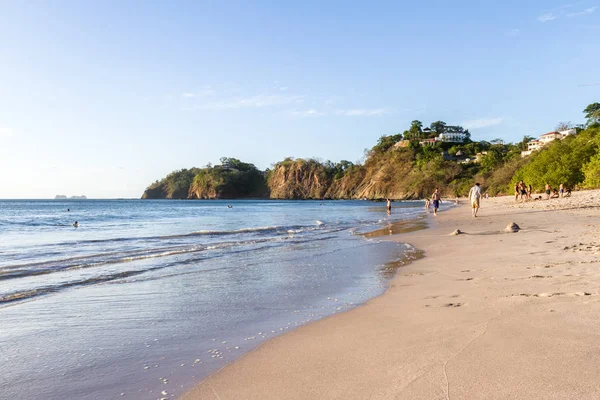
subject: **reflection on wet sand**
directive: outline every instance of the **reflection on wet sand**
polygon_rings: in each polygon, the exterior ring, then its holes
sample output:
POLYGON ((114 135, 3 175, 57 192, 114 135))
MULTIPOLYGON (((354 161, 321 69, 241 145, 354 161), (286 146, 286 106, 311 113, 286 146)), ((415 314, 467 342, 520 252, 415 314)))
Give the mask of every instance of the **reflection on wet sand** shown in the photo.
POLYGON ((385 236, 393 235, 412 232, 425 229, 427 228, 427 223, 422 219, 415 219, 417 220, 402 221, 398 221, 390 223, 389 225, 377 230, 362 234, 364 237, 369 239, 374 238, 385 236))

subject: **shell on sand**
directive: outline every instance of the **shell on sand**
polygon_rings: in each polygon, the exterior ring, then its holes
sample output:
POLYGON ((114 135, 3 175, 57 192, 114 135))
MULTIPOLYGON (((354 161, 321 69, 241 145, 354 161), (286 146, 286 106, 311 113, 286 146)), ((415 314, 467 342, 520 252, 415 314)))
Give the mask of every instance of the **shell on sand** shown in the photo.
POLYGON ((518 232, 521 228, 514 222, 510 222, 505 229, 505 231, 510 232, 518 232))

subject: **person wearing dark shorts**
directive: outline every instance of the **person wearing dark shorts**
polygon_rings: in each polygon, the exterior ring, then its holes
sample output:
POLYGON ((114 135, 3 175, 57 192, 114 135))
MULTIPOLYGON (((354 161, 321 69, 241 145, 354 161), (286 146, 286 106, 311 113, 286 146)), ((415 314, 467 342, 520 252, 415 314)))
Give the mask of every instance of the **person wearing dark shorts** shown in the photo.
POLYGON ((432 195, 433 205, 434 211, 434 215, 437 215, 437 211, 439 207, 439 205, 441 201, 441 197, 438 188, 437 187, 432 195))

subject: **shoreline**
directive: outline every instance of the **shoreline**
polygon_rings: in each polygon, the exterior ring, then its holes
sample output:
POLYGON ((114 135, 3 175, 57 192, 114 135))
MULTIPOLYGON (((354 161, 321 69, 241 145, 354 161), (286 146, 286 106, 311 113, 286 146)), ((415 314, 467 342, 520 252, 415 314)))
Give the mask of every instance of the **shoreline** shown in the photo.
MULTIPOLYGON (((292 330, 298 326, 361 304, 385 290, 393 270, 388 261, 402 259, 405 246, 381 240, 366 240, 361 233, 391 224, 383 208, 364 204, 337 205, 328 209, 311 204, 270 205, 265 202, 232 211, 205 206, 188 209, 178 206, 133 207, 126 202, 115 209, 111 202, 100 201, 76 211, 88 216, 90 230, 56 228, 56 222, 69 217, 66 206, 58 212, 51 201, 38 206, 11 201, 7 210, 18 210, 15 227, 3 232, 5 256, 0 269, 6 279, 0 290, 0 298, 23 292, 35 301, 20 300, 0 309, 9 329, 0 333, 0 340, 19 344, 7 349, 6 358, 13 361, 2 370, 8 384, 4 393, 9 397, 33 398, 43 393, 52 398, 66 394, 70 398, 158 398, 164 390, 170 399, 179 396, 210 374, 266 340, 292 330), (21 379, 39 364, 39 348, 48 348, 35 380, 21 379), (64 387, 62 377, 80 373, 86 375, 64 387), (138 219, 135 229, 130 226, 128 215, 135 215, 138 219), (25 244, 21 238, 35 232, 35 240, 25 244), (40 221, 29 222, 30 215, 40 215, 40 221), (228 215, 227 222, 219 225, 210 221, 223 221, 223 215, 228 215), (58 315, 43 310, 63 310, 58 315)), ((410 218, 421 210, 418 204, 403 204, 394 219, 410 218)))
POLYGON ((600 395, 600 388, 593 377, 600 374, 599 344, 600 319, 588 317, 599 312, 600 274, 593 269, 595 255, 600 249, 600 245, 580 243, 600 237, 590 224, 599 217, 600 191, 574 192, 572 198, 514 204, 511 197, 485 199, 478 218, 472 218, 465 204, 448 209, 436 217, 429 216, 430 226, 427 230, 394 236, 392 240, 406 242, 425 252, 425 258, 400 268, 383 294, 347 312, 330 316, 273 339, 207 378, 185 395, 182 399, 305 398, 496 398, 595 398, 600 395), (523 230, 517 233, 503 233, 506 224, 515 221, 523 230), (467 234, 449 237, 456 228, 467 234))

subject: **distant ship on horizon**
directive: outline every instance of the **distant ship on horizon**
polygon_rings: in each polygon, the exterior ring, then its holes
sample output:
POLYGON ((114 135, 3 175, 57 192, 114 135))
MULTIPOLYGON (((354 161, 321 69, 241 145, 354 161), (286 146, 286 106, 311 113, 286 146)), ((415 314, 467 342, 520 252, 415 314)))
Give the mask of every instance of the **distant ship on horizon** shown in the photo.
POLYGON ((66 199, 73 200, 85 200, 88 198, 84 195, 67 197, 66 195, 56 195, 54 199, 57 200, 68 200, 66 199))

